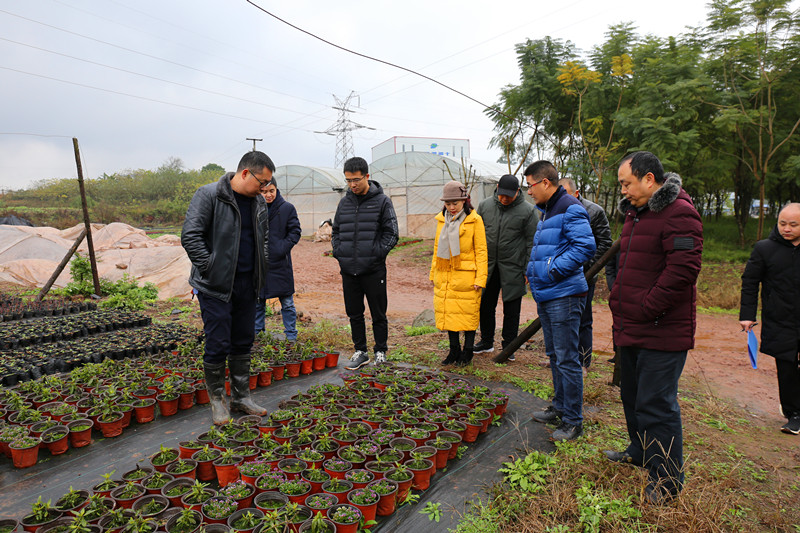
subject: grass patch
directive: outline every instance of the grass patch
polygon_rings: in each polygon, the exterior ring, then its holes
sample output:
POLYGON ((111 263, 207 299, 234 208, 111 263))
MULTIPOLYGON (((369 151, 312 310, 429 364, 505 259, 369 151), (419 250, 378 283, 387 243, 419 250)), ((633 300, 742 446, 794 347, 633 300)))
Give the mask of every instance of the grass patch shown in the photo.
POLYGON ((422 326, 405 326, 406 336, 417 336, 429 334, 437 332, 438 331, 437 327, 424 325, 422 326))

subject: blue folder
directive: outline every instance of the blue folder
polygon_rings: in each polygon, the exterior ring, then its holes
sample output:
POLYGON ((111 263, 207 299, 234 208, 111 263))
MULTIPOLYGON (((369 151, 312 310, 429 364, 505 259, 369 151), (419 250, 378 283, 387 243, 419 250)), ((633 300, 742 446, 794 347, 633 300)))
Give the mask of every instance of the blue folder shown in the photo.
POLYGON ((750 362, 753 369, 757 369, 757 365, 758 343, 756 336, 752 328, 748 333, 748 353, 750 362))

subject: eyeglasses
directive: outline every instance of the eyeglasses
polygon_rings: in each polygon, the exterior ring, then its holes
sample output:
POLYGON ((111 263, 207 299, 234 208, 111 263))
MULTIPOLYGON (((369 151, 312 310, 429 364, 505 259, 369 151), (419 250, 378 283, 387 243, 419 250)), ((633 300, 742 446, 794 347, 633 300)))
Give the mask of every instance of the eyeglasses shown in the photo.
POLYGON ((248 169, 249 174, 259 183, 261 189, 266 188, 269 184, 271 180, 263 180, 258 178, 253 171, 248 169))
POLYGON ((543 178, 538 181, 532 183, 527 187, 531 188, 534 187, 534 186, 539 184, 547 178, 543 178))
POLYGON ((346 183, 349 184, 353 184, 357 183, 361 181, 366 178, 363 175, 362 177, 350 179, 345 179, 346 183))

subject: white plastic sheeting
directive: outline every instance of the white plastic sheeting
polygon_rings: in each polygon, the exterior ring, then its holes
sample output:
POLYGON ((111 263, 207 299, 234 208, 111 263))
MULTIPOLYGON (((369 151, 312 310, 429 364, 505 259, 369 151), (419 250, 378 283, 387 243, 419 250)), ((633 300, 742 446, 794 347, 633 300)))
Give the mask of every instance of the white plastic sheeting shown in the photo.
MULTIPOLYGON (((154 283, 159 289, 159 297, 164 299, 172 297, 190 298, 191 290, 188 281, 191 264, 177 236, 165 235, 155 239, 149 238, 144 231, 122 223, 113 223, 108 225, 92 224, 92 237, 97 258, 99 275, 112 281, 117 281, 126 273, 141 284, 148 282, 154 283)), ((64 230, 47 227, 0 226, 0 280, 38 288, 45 284, 83 229, 81 224, 64 230)), ((53 285, 62 288, 71 280, 68 265, 53 285)), ((88 256, 88 245, 85 238, 77 251, 88 256)))

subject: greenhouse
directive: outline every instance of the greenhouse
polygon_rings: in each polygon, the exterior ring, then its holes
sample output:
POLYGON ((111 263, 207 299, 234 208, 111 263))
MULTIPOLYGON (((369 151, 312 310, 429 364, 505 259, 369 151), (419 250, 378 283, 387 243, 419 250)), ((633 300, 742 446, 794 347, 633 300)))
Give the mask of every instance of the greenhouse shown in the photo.
MULTIPOLYGON (((464 182, 464 176, 471 170, 474 176, 471 181, 471 197, 474 205, 493 193, 498 178, 509 170, 502 164, 467 159, 464 164, 467 170, 463 169, 461 160, 422 152, 406 152, 383 157, 370 164, 371 179, 379 182, 394 204, 401 236, 416 237, 432 237, 435 230, 434 216, 441 208, 440 194, 443 184, 454 178, 464 182)), ((311 235, 324 220, 333 219, 339 199, 346 191, 343 173, 337 169, 292 165, 277 167, 275 175, 279 188, 286 199, 295 205, 305 235, 311 235)))

